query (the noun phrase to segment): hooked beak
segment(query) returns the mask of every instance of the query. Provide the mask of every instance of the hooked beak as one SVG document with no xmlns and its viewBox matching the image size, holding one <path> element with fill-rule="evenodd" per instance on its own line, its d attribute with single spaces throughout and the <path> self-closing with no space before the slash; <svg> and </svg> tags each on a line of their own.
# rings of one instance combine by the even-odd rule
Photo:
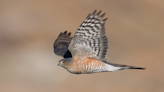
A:
<svg viewBox="0 0 164 92">
<path fill-rule="evenodd" d="M 60 66 L 60 62 L 58 62 L 58 66 Z"/>
</svg>

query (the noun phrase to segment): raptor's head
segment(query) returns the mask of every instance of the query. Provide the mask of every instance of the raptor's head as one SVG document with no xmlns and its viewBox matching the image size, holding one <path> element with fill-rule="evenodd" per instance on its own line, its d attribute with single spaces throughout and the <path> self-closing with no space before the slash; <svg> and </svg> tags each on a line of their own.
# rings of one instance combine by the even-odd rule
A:
<svg viewBox="0 0 164 92">
<path fill-rule="evenodd" d="M 58 62 L 58 66 L 63 66 L 61 67 L 67 68 L 72 62 L 72 58 L 64 58 L 66 59 L 62 59 Z"/>
</svg>

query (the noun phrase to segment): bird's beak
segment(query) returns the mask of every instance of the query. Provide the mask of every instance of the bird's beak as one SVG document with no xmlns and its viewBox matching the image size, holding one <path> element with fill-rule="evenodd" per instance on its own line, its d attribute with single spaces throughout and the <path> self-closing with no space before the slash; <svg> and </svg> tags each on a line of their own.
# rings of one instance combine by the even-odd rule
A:
<svg viewBox="0 0 164 92">
<path fill-rule="evenodd" d="M 60 62 L 58 62 L 58 67 L 60 64 Z"/>
</svg>

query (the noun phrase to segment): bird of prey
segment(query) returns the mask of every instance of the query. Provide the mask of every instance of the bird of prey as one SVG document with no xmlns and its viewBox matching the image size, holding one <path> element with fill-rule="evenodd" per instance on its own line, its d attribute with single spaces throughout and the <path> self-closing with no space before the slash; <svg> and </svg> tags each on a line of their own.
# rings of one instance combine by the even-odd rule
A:
<svg viewBox="0 0 164 92">
<path fill-rule="evenodd" d="M 59 35 L 54 44 L 54 51 L 56 55 L 59 55 L 64 57 L 64 59 L 60 60 L 58 63 L 59 66 L 61 66 L 67 70 L 71 73 L 76 74 L 90 74 L 100 72 L 112 72 L 125 69 L 140 69 L 144 70 L 145 68 L 138 67 L 125 65 L 120 64 L 116 64 L 107 62 L 108 41 L 108 40 L 105 33 L 105 22 L 107 19 L 108 18 L 103 19 L 106 13 L 105 13 L 100 16 L 101 12 L 100 10 L 97 14 L 97 10 L 96 9 L 93 13 L 88 15 L 80 26 L 77 30 L 74 36 L 75 37 L 71 37 L 71 33 L 68 33 L 67 35 L 67 31 L 64 32 Z"/>
</svg>

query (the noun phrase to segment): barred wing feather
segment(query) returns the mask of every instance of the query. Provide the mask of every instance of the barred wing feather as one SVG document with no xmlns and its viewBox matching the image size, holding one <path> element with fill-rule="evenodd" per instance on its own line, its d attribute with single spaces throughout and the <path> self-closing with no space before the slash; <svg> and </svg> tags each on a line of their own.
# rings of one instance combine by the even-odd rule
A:
<svg viewBox="0 0 164 92">
<path fill-rule="evenodd" d="M 105 13 L 100 16 L 101 11 L 99 11 L 96 15 L 97 10 L 96 9 L 93 13 L 88 15 L 84 21 L 80 26 L 76 32 L 70 44 L 69 45 L 69 49 L 73 57 L 79 57 L 79 58 L 84 60 L 88 58 L 92 58 L 97 59 L 103 61 L 107 61 L 108 42 L 108 40 L 105 34 L 105 21 L 108 19 L 106 18 L 102 20 L 102 19 L 105 15 Z"/>
</svg>

